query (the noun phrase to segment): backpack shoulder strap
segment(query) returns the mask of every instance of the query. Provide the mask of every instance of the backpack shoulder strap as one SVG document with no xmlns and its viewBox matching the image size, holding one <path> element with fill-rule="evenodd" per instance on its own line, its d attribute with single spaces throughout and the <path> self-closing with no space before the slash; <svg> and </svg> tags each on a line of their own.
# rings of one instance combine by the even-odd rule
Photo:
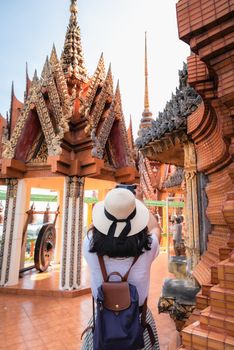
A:
<svg viewBox="0 0 234 350">
<path fill-rule="evenodd" d="M 106 283 L 108 277 L 105 265 L 103 256 L 98 256 L 99 263 L 101 270 L 103 278 L 103 279 Z"/>
<path fill-rule="evenodd" d="M 98 256 L 99 263 L 101 270 L 103 278 L 104 281 L 106 282 L 108 278 L 108 274 L 107 273 L 105 264 L 103 256 Z M 140 256 L 136 256 L 133 261 L 129 269 L 126 273 L 123 278 L 123 281 L 127 281 L 130 271 L 133 266 L 137 261 L 139 257 Z"/>
<path fill-rule="evenodd" d="M 123 278 L 124 281 L 127 281 L 130 271 L 133 266 L 137 261 L 139 257 L 140 256 L 136 256 L 133 261 L 129 269 L 126 273 Z"/>
</svg>

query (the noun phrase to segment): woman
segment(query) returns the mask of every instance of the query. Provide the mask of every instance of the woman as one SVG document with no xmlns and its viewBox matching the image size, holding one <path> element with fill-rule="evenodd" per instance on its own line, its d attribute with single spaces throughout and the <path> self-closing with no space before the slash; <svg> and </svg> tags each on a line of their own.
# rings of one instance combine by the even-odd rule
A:
<svg viewBox="0 0 234 350">
<path fill-rule="evenodd" d="M 174 241 L 174 248 L 176 256 L 179 256 L 180 254 L 180 250 L 182 239 L 182 226 L 180 217 L 177 217 L 176 220 L 175 228 Z"/>
<path fill-rule="evenodd" d="M 170 221 L 171 221 L 170 231 L 172 235 L 173 239 L 173 246 L 175 254 L 176 255 L 177 255 L 176 246 L 176 216 L 174 215 L 172 216 Z"/>
<path fill-rule="evenodd" d="M 139 296 L 139 306 L 142 306 L 148 295 L 150 278 L 150 268 L 153 261 L 157 256 L 159 252 L 159 242 L 153 227 L 149 233 L 147 225 L 149 221 L 149 211 L 142 202 L 136 199 L 131 191 L 121 188 L 110 190 L 104 201 L 97 203 L 93 209 L 93 229 L 88 234 L 84 241 L 83 250 L 84 256 L 90 269 L 91 277 L 91 287 L 94 298 L 97 298 L 97 290 L 103 281 L 101 270 L 99 265 L 98 256 L 103 256 L 108 275 L 112 272 L 119 272 L 122 276 L 127 272 L 132 264 L 134 257 L 140 256 L 129 272 L 128 282 L 136 286 Z M 156 327 L 150 310 L 148 308 L 147 313 L 147 321 L 151 326 L 155 336 L 156 342 L 153 349 L 159 349 Z M 85 338 L 82 349 L 92 349 L 92 332 L 88 332 Z M 152 349 L 151 343 L 147 331 L 144 331 L 144 349 Z"/>
</svg>

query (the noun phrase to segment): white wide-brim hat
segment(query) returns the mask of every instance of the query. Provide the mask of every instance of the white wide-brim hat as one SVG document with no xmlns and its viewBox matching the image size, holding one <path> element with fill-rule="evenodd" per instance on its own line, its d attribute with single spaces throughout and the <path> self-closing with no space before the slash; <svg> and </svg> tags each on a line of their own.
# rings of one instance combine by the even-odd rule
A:
<svg viewBox="0 0 234 350">
<path fill-rule="evenodd" d="M 127 189 L 119 188 L 115 188 L 108 192 L 104 200 L 97 203 L 95 205 L 92 212 L 93 225 L 97 230 L 107 236 L 110 226 L 112 225 L 113 221 L 107 218 L 105 211 L 106 211 L 118 220 L 123 220 L 125 219 L 136 210 L 136 214 L 130 221 L 131 225 L 131 229 L 127 236 L 132 236 L 138 233 L 144 229 L 147 225 L 149 220 L 149 211 L 145 205 L 141 201 L 137 200 L 131 191 Z M 126 222 L 117 222 L 117 224 L 115 232 L 114 237 L 118 237 L 126 225 Z"/>
</svg>

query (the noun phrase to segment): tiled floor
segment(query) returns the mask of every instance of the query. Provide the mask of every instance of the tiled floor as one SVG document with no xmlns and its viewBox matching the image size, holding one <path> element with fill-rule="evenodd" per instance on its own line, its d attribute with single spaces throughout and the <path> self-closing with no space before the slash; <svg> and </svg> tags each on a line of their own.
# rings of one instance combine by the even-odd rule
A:
<svg viewBox="0 0 234 350">
<path fill-rule="evenodd" d="M 18 284 L 16 285 L 5 288 L 0 288 L 0 294 L 2 293 L 26 295 L 32 295 L 60 297 L 74 297 L 85 294 L 90 293 L 90 282 L 89 275 L 85 272 L 87 272 L 87 267 L 85 261 L 83 261 L 82 266 L 82 270 L 81 289 L 72 291 L 60 291 L 59 286 L 60 264 L 52 264 L 45 273 L 40 273 L 34 269 L 26 272 L 22 274 Z"/>
<path fill-rule="evenodd" d="M 91 315 L 91 299 L 89 295 L 79 297 L 71 299 L 56 297 L 49 297 L 0 294 L 0 349 L 21 350 L 27 349 L 30 350 L 44 350 L 48 349 L 55 350 L 79 350 L 81 345 L 80 336 L 86 325 Z M 163 279 L 168 276 L 167 269 L 167 255 L 162 252 L 153 265 L 151 275 L 151 284 L 149 300 L 149 304 L 156 320 L 157 324 L 160 342 L 161 346 L 161 350 L 175 350 L 179 344 L 179 337 L 173 322 L 168 315 L 164 314 L 157 315 L 157 300 L 160 295 Z"/>
</svg>

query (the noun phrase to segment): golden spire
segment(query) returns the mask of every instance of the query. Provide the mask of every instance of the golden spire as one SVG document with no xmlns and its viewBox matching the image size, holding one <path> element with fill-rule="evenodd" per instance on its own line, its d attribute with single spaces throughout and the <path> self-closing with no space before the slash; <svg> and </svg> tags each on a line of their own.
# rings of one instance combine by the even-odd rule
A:
<svg viewBox="0 0 234 350">
<path fill-rule="evenodd" d="M 145 90 L 144 107 L 145 111 L 149 111 L 149 101 L 148 84 L 148 68 L 147 51 L 147 32 L 145 32 Z"/>
<path fill-rule="evenodd" d="M 145 32 L 145 86 L 144 105 L 144 110 L 142 114 L 142 117 L 140 125 L 140 129 L 144 128 L 145 127 L 150 127 L 152 122 L 152 114 L 149 109 L 149 99 L 148 80 L 148 65 L 147 46 L 147 32 Z"/>
<path fill-rule="evenodd" d="M 80 33 L 80 29 L 77 22 L 77 15 L 78 11 L 77 4 L 77 0 L 71 0 L 70 11 L 70 18 L 65 39 L 64 48 L 61 58 L 63 70 L 67 78 L 72 82 L 76 80 L 83 82 L 87 81 L 87 72 L 85 66 L 82 48 L 81 41 Z"/>
</svg>

